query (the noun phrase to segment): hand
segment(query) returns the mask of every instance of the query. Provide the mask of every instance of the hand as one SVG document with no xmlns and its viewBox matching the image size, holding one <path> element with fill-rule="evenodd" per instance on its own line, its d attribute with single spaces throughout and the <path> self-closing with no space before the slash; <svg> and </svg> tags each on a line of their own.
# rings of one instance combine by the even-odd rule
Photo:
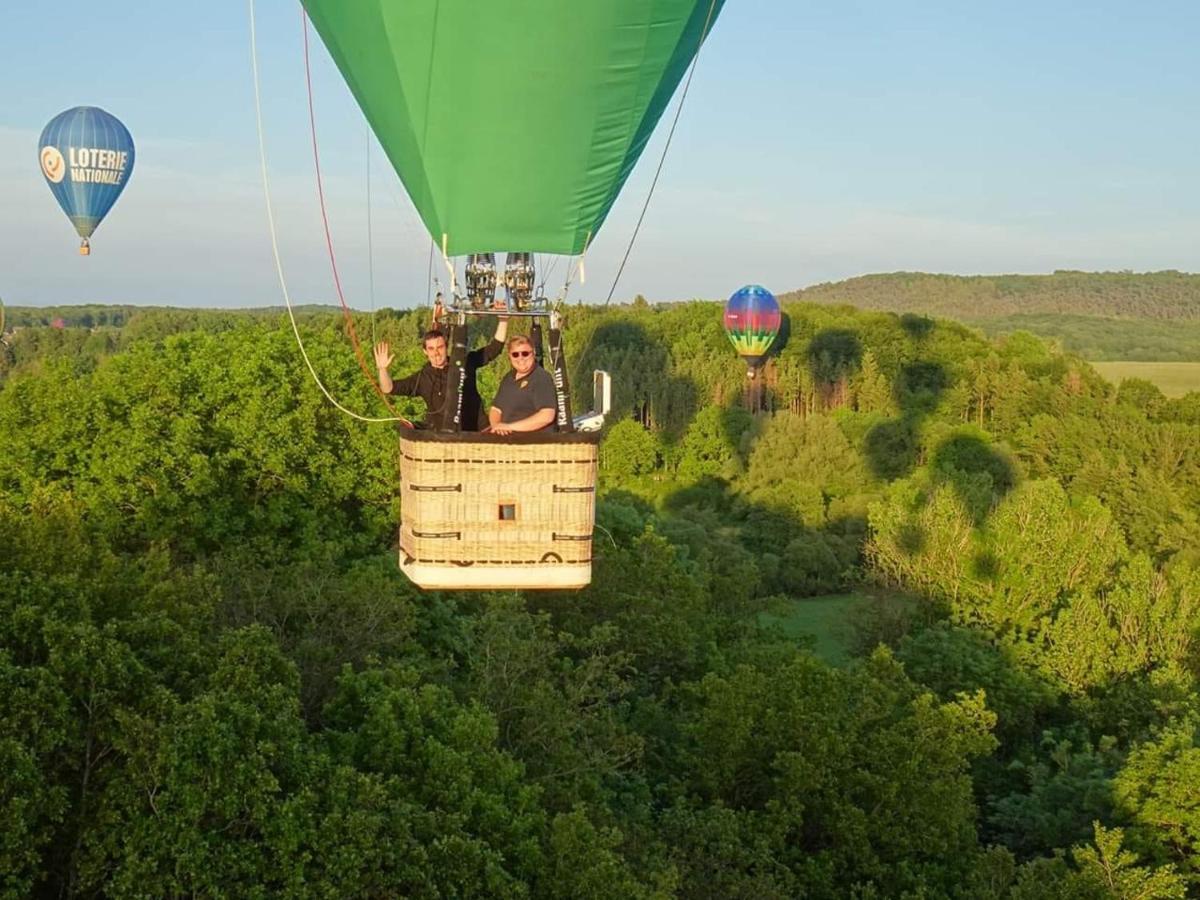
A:
<svg viewBox="0 0 1200 900">
<path fill-rule="evenodd" d="M 375 345 L 374 352 L 374 357 L 377 368 L 382 371 L 387 371 L 393 360 L 393 356 L 390 351 L 390 345 L 386 342 L 380 342 Z"/>
<path fill-rule="evenodd" d="M 491 426 L 490 433 L 500 436 L 505 436 L 513 434 L 513 430 L 509 427 L 503 424 L 498 424 L 500 425 Z"/>
<path fill-rule="evenodd" d="M 497 312 L 499 321 L 504 322 L 509 320 L 507 302 L 502 298 L 497 297 L 493 304 L 493 310 Z"/>
<path fill-rule="evenodd" d="M 432 315 L 432 324 L 434 328 L 440 327 L 440 322 L 445 313 L 445 309 L 440 292 L 434 303 Z"/>
</svg>

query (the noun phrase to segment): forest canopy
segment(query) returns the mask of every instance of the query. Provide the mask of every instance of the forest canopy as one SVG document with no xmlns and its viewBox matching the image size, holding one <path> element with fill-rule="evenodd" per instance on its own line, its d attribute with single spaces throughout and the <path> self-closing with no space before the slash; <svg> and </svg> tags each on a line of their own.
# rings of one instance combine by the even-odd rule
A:
<svg viewBox="0 0 1200 900">
<path fill-rule="evenodd" d="M 307 379 L 289 328 L 278 315 L 156 309 L 105 322 L 26 325 L 0 351 L 0 894 L 8 896 L 917 897 L 1010 898 L 1186 897 L 1200 877 L 1200 394 L 1169 401 L 1144 381 L 1110 387 L 1080 358 L 1023 331 L 992 338 L 952 321 L 791 301 L 765 377 L 766 412 L 744 407 L 745 369 L 729 349 L 715 302 L 569 309 L 569 352 L 578 409 L 587 408 L 593 367 L 612 373 L 615 409 L 603 441 L 594 584 L 579 593 L 419 593 L 396 571 L 396 432 L 341 416 Z M 312 363 L 340 401 L 367 414 L 383 412 L 357 368 L 341 318 L 314 308 L 300 326 Z M 838 662 L 815 653 L 816 639 L 771 624 L 830 594 L 855 598 L 832 635 L 846 650 Z M 416 369 L 424 313 L 382 310 L 356 324 L 398 347 L 397 371 Z M 479 378 L 486 397 L 502 373 L 488 369 Z"/>
</svg>

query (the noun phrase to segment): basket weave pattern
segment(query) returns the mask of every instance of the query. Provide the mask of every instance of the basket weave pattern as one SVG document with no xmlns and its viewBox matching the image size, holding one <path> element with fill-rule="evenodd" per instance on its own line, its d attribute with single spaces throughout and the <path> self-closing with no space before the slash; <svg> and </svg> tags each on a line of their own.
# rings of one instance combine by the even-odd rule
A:
<svg viewBox="0 0 1200 900">
<path fill-rule="evenodd" d="M 401 438 L 401 518 L 400 547 L 403 556 L 420 564 L 456 566 L 480 565 L 524 567 L 552 567 L 559 564 L 586 564 L 591 562 L 598 446 L 586 443 L 506 444 L 494 442 L 464 442 L 442 443 Z"/>
</svg>

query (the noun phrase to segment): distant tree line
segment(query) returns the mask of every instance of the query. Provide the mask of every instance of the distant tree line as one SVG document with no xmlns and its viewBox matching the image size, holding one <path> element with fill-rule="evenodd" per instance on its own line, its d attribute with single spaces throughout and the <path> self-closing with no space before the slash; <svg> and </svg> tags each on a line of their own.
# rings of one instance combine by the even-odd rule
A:
<svg viewBox="0 0 1200 900">
<path fill-rule="evenodd" d="M 833 283 L 825 283 L 782 295 L 780 299 L 898 312 L 913 312 L 970 321 L 1026 314 L 1074 315 L 1200 321 L 1200 275 L 1169 271 L 1145 273 L 1057 271 L 1050 275 L 959 276 L 904 272 L 868 275 Z"/>
<path fill-rule="evenodd" d="M 1074 315 L 1020 314 L 978 322 L 979 326 L 990 336 L 1026 331 L 1057 342 L 1064 350 L 1088 360 L 1099 361 L 1200 362 L 1200 321 L 1167 321 L 1156 319 L 1135 319 Z"/>
</svg>

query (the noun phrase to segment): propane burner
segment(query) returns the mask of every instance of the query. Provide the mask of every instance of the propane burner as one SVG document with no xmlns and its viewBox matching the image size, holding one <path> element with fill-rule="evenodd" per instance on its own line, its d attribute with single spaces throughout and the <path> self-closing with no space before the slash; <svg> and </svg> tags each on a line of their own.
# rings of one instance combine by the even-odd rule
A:
<svg viewBox="0 0 1200 900">
<path fill-rule="evenodd" d="M 506 258 L 504 280 L 510 303 L 518 310 L 525 311 L 532 307 L 535 284 L 535 271 L 532 252 L 509 252 Z"/>
<path fill-rule="evenodd" d="M 478 310 L 491 305 L 494 299 L 497 287 L 497 276 L 494 253 L 489 253 L 469 254 L 467 260 L 465 274 L 467 297 L 472 308 Z"/>
</svg>

